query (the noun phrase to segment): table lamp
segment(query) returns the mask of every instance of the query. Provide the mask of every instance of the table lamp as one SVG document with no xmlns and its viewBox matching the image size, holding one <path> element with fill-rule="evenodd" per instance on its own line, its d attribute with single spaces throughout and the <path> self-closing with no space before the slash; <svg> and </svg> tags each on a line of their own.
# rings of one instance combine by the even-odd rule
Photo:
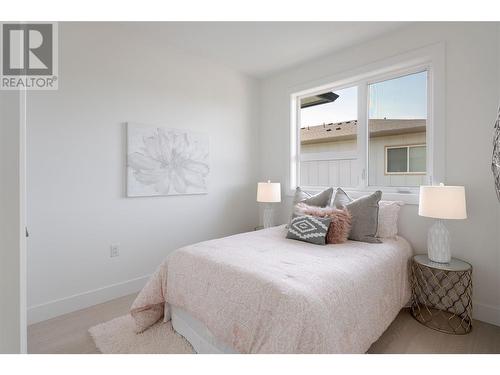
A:
<svg viewBox="0 0 500 375">
<path fill-rule="evenodd" d="M 449 263 L 451 259 L 450 242 L 450 237 L 449 232 L 444 224 L 443 219 L 467 219 L 466 209 L 465 190 L 463 186 L 447 186 L 441 184 L 438 186 L 420 186 L 419 211 L 419 216 L 429 217 L 437 219 L 429 230 L 427 242 L 428 256 L 431 261 L 442 263 Z"/>
<path fill-rule="evenodd" d="M 259 182 L 257 189 L 257 202 L 266 203 L 264 207 L 263 216 L 263 224 L 264 228 L 270 228 L 273 224 L 273 216 L 274 214 L 272 204 L 273 203 L 281 202 L 281 190 L 280 183 L 271 183 L 269 179 L 267 182 Z"/>
</svg>

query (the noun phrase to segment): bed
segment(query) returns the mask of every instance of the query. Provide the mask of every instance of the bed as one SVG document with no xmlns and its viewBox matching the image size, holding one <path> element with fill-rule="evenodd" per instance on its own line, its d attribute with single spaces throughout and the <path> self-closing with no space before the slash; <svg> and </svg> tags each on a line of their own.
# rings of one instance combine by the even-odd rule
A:
<svg viewBox="0 0 500 375">
<path fill-rule="evenodd" d="M 382 334 L 409 300 L 408 261 L 412 252 L 409 242 L 398 236 L 378 244 L 349 241 L 343 244 L 320 246 L 285 238 L 286 228 L 282 226 L 203 242 L 178 249 L 167 257 L 138 296 L 131 309 L 139 333 L 161 319 L 172 321 L 174 329 L 189 340 L 198 353 L 364 353 Z"/>
</svg>

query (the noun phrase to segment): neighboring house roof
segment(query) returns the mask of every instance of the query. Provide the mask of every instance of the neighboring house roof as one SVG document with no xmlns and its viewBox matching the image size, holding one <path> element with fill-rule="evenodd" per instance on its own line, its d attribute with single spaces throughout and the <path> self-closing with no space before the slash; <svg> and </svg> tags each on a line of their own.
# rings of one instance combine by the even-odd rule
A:
<svg viewBox="0 0 500 375">
<path fill-rule="evenodd" d="M 300 133 L 301 144 L 310 144 L 344 140 L 355 139 L 357 132 L 357 120 L 354 120 L 345 122 L 320 125 L 301 128 Z M 371 119 L 369 122 L 370 137 L 375 137 L 404 134 L 409 133 L 426 132 L 426 119 Z"/>
</svg>

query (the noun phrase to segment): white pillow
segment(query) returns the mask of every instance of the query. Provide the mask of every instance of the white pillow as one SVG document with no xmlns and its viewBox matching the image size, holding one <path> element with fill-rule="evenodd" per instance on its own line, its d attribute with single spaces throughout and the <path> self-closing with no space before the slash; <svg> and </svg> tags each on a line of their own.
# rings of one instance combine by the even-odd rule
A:
<svg viewBox="0 0 500 375">
<path fill-rule="evenodd" d="M 398 233 L 398 219 L 400 208 L 405 203 L 398 201 L 387 201 L 381 200 L 379 202 L 378 227 L 376 237 L 381 238 L 391 238 L 395 237 Z"/>
</svg>

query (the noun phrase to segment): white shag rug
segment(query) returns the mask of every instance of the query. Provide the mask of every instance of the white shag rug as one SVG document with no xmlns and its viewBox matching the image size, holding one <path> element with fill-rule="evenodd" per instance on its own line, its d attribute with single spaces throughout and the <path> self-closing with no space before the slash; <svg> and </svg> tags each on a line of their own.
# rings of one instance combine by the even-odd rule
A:
<svg viewBox="0 0 500 375">
<path fill-rule="evenodd" d="M 175 332 L 172 327 L 171 322 L 164 322 L 160 321 L 142 333 L 138 334 L 134 333 L 134 325 L 133 318 L 128 314 L 90 328 L 89 332 L 95 343 L 97 348 L 104 354 L 190 354 L 194 353 L 193 348 L 185 338 Z"/>
</svg>

